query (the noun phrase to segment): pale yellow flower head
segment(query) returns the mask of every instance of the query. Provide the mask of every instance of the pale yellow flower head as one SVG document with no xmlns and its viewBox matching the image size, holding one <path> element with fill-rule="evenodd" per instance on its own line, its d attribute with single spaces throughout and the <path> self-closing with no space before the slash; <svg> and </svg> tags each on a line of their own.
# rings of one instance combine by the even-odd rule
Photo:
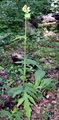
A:
<svg viewBox="0 0 59 120">
<path fill-rule="evenodd" d="M 23 12 L 28 13 L 30 12 L 30 7 L 29 7 L 26 5 L 24 5 L 24 7 L 22 9 Z"/>
</svg>

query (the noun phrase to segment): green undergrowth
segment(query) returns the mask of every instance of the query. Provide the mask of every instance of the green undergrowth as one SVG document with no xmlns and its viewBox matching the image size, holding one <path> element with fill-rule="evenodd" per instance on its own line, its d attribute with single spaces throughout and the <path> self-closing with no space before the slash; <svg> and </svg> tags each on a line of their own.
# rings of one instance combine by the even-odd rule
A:
<svg viewBox="0 0 59 120">
<path fill-rule="evenodd" d="M 2 85 L 1 86 L 1 93 L 0 93 L 2 97 L 1 98 L 1 109 L 0 114 L 1 112 L 1 118 L 6 118 L 7 116 L 8 120 L 20 120 L 24 119 L 21 117 L 24 115 L 26 115 L 27 119 L 30 120 L 31 116 L 32 110 L 33 105 L 36 106 L 36 101 L 38 101 L 38 100 L 43 98 L 44 92 L 44 91 L 49 90 L 53 90 L 53 89 L 55 85 L 54 81 L 53 80 L 49 78 L 45 78 L 45 72 L 42 68 L 40 64 L 34 60 L 30 58 L 28 58 L 27 53 L 27 25 L 26 23 L 27 21 L 30 17 L 30 9 L 26 4 L 22 9 L 24 13 L 25 21 L 25 35 L 20 37 L 21 36 L 17 36 L 15 39 L 17 40 L 21 38 L 22 39 L 23 37 L 24 43 L 23 41 L 24 49 L 24 59 L 22 61 L 18 61 L 14 64 L 16 65 L 12 64 L 12 63 L 7 65 L 7 61 L 9 62 L 8 59 L 9 59 L 8 57 L 6 62 L 6 54 L 5 55 L 4 51 L 2 47 L 2 52 L 5 56 L 4 56 L 5 58 L 2 57 L 5 61 L 4 62 L 6 69 L 6 71 L 8 72 L 8 76 L 7 80 L 6 78 L 1 78 L 0 76 L 0 81 Z M 1 70 L 4 70 L 4 68 L 2 67 L 0 67 Z M 32 75 L 32 79 L 30 76 L 28 78 L 28 75 Z M 10 106 L 8 104 L 12 105 L 11 109 L 10 110 Z M 22 113 L 24 114 L 22 115 L 21 113 Z M 3 108 L 4 106 L 4 110 Z M 20 111 L 24 111 L 22 112 Z"/>
<path fill-rule="evenodd" d="M 0 102 L 1 106 L 0 117 L 1 119 L 16 120 L 23 120 L 26 116 L 27 118 L 27 120 L 30 120 L 32 112 L 32 107 L 35 106 L 36 106 L 37 101 L 43 99 L 44 97 L 44 92 L 49 91 L 53 91 L 51 90 L 55 89 L 55 84 L 54 80 L 50 78 L 46 78 L 46 74 L 44 70 L 43 69 L 42 64 L 40 64 L 40 59 L 42 58 L 46 58 L 50 56 L 53 61 L 54 66 L 57 63 L 58 66 L 59 58 L 59 49 L 58 51 L 59 44 L 56 42 L 55 41 L 51 43 L 50 41 L 52 41 L 56 38 L 44 38 L 42 34 L 42 30 L 41 28 L 35 29 L 34 35 L 30 36 L 27 32 L 27 27 L 26 23 L 30 17 L 31 13 L 30 9 L 26 4 L 22 9 L 24 13 L 25 14 L 21 13 L 21 16 L 25 17 L 20 21 L 18 21 L 20 16 L 17 17 L 17 19 L 15 22 L 14 19 L 15 16 L 12 16 L 13 15 L 15 15 L 15 11 L 17 16 L 18 15 L 20 11 L 17 11 L 20 8 L 16 7 L 16 0 L 14 4 L 13 3 L 12 5 L 13 1 L 9 1 L 7 7 L 6 5 L 6 1 L 3 1 L 2 4 L 2 11 L 4 6 L 5 8 L 5 12 L 7 12 L 7 23 L 5 23 L 6 17 L 6 13 L 4 18 L 4 15 L 3 17 L 3 23 L 1 20 L 0 27 L 0 62 L 0 72 L 5 70 L 7 73 L 7 78 L 4 77 L 6 76 L 1 77 L 0 75 L 0 81 L 1 85 L 0 89 L 1 89 L 0 93 L 1 97 Z M 15 52 L 20 52 L 24 51 L 24 55 L 23 60 L 19 61 L 17 61 L 14 65 L 12 62 L 11 56 L 13 52 L 17 51 Z M 10 10 L 11 6 L 14 9 L 11 9 L 11 10 L 12 15 L 10 14 Z M 24 26 L 24 18 L 25 20 L 25 29 Z M 20 23 L 23 23 L 23 26 L 20 25 Z M 30 3 L 33 5 L 33 2 Z M 42 1 L 43 3 L 41 4 L 44 4 L 44 2 Z M 38 4 L 37 2 L 36 6 Z M 44 63 L 43 66 L 45 66 Z M 48 65 L 47 68 L 49 68 Z M 16 8 L 17 10 L 15 10 Z M 9 18 L 10 16 L 10 20 Z M 13 24 L 14 21 L 14 25 Z M 18 5 L 18 2 L 17 3 Z"/>
</svg>

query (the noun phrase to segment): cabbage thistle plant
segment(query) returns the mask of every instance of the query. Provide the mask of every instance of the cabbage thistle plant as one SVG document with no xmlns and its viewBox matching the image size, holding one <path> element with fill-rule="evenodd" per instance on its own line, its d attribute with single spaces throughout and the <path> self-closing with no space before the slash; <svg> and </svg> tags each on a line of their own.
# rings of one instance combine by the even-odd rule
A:
<svg viewBox="0 0 59 120">
<path fill-rule="evenodd" d="M 25 6 L 22 8 L 23 13 L 24 11 L 25 25 L 25 31 L 24 46 L 24 64 L 23 75 L 21 81 L 22 79 L 22 83 L 19 85 L 15 87 L 10 88 L 8 91 L 8 95 L 12 97 L 12 98 L 17 100 L 16 101 L 17 104 L 12 111 L 12 115 L 17 113 L 18 111 L 18 107 L 19 109 L 20 105 L 23 105 L 25 113 L 26 113 L 27 120 L 30 120 L 32 110 L 32 106 L 35 105 L 36 105 L 36 100 L 38 100 L 42 95 L 43 91 L 47 90 L 52 89 L 53 83 L 54 82 L 50 79 L 49 78 L 45 79 L 44 78 L 45 74 L 45 70 L 44 72 L 41 67 L 36 61 L 29 59 L 27 59 L 26 51 L 27 49 L 26 50 L 27 44 L 27 20 L 30 19 L 30 15 L 31 15 L 30 11 L 30 7 L 26 6 L 28 5 L 23 5 Z M 35 78 L 33 79 L 36 79 L 32 82 L 27 81 L 26 75 L 27 69 L 26 69 L 28 64 L 28 66 L 32 65 L 37 67 L 37 70 L 36 68 L 35 73 L 33 73 Z"/>
<path fill-rule="evenodd" d="M 27 44 L 26 46 L 27 38 L 27 20 L 30 19 L 30 7 L 27 6 L 27 5 L 23 5 L 25 6 L 22 8 L 23 13 L 24 11 L 25 23 L 25 34 L 24 47 L 24 73 L 23 84 L 25 80 L 26 82 L 26 57 L 27 59 L 26 54 L 26 48 Z"/>
</svg>

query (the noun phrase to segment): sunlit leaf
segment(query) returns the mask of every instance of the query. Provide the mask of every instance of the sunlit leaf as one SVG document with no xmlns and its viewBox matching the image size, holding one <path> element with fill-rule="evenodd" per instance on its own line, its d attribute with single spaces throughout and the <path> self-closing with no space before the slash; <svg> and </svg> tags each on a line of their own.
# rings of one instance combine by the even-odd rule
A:
<svg viewBox="0 0 59 120">
<path fill-rule="evenodd" d="M 26 115 L 28 119 L 29 120 L 30 120 L 31 112 L 32 111 L 30 105 L 30 103 L 28 99 L 28 96 L 25 92 L 24 96 L 25 98 L 24 105 L 24 109 L 26 113 Z"/>
<path fill-rule="evenodd" d="M 24 97 L 23 97 L 19 99 L 18 102 L 17 107 L 19 107 L 24 101 Z"/>
<path fill-rule="evenodd" d="M 33 96 L 32 98 L 29 94 L 28 97 L 31 103 L 35 104 L 35 102 L 33 98 Z"/>
</svg>

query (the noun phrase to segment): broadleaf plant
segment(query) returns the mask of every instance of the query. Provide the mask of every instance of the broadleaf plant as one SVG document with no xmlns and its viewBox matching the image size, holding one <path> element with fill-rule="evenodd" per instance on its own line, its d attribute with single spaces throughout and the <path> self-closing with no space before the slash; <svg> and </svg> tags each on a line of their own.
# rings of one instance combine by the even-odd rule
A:
<svg viewBox="0 0 59 120">
<path fill-rule="evenodd" d="M 35 60 L 27 59 L 27 54 L 26 56 L 27 50 L 27 24 L 26 24 L 29 18 L 30 18 L 30 13 L 31 15 L 30 10 L 30 9 L 26 4 L 22 9 L 24 13 L 25 23 L 25 31 L 24 46 L 24 64 L 22 60 L 22 77 L 20 74 L 20 79 L 22 80 L 20 86 L 18 84 L 17 86 L 13 88 L 13 86 L 9 88 L 11 89 L 8 90 L 8 95 L 14 97 L 12 98 L 16 98 L 16 102 L 17 104 L 16 109 L 22 105 L 23 105 L 24 110 L 26 114 L 28 120 L 30 120 L 32 109 L 31 109 L 33 105 L 37 104 L 36 103 L 36 100 L 40 97 L 42 96 L 42 90 L 46 90 L 52 88 L 53 83 L 51 79 L 44 79 L 45 75 L 45 73 L 42 69 L 40 65 L 38 64 L 37 63 Z M 35 66 L 38 68 L 34 70 L 33 74 L 35 79 L 34 80 L 34 81 L 29 82 L 26 77 L 27 73 L 26 75 L 27 70 L 27 66 L 32 66 L 30 65 Z M 14 113 L 15 109 L 11 112 Z"/>
</svg>

